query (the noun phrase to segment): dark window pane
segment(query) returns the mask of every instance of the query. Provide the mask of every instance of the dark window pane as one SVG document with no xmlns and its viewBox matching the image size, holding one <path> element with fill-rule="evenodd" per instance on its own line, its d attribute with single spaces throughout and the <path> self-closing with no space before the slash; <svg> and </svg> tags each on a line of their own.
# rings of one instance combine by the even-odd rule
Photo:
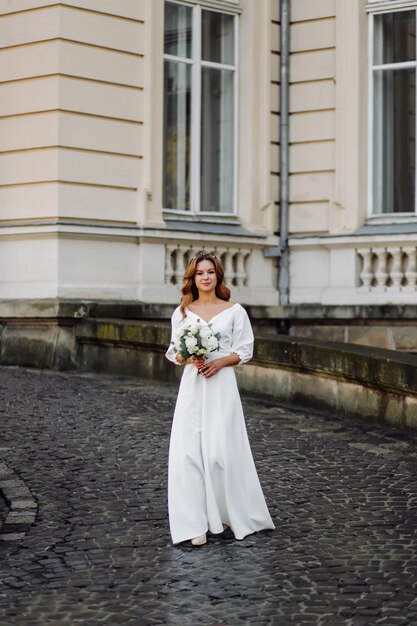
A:
<svg viewBox="0 0 417 626">
<path fill-rule="evenodd" d="M 416 111 L 416 78 L 414 69 L 408 70 L 387 70 L 375 71 L 374 114 L 374 187 L 375 207 L 376 213 L 407 212 L 415 212 L 415 154 L 416 150 L 415 139 Z"/>
<path fill-rule="evenodd" d="M 378 15 L 375 16 L 375 64 L 403 62 L 416 60 L 416 11 L 402 11 Z"/>
<path fill-rule="evenodd" d="M 165 2 L 165 15 L 164 38 L 164 53 L 185 58 L 190 58 L 192 53 L 192 8 L 179 5 L 169 2 Z"/>
<path fill-rule="evenodd" d="M 202 59 L 206 61 L 222 63 L 232 65 L 234 64 L 234 18 L 233 16 L 211 11 L 202 11 Z"/>
<path fill-rule="evenodd" d="M 180 210 L 190 210 L 190 172 L 191 130 L 191 66 L 185 63 L 165 61 L 164 78 L 164 120 L 163 157 L 164 170 L 163 175 L 163 198 L 164 208 Z"/>
<path fill-rule="evenodd" d="M 234 132 L 234 72 L 229 70 L 222 70 L 210 68 L 202 68 L 201 150 L 201 211 L 233 212 Z"/>
</svg>

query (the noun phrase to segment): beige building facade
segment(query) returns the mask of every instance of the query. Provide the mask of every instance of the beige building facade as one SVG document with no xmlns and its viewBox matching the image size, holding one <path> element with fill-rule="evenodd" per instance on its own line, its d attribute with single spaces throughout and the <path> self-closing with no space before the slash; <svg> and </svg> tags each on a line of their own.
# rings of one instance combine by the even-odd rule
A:
<svg viewBox="0 0 417 626">
<path fill-rule="evenodd" d="M 232 117 L 213 148 L 225 151 L 229 133 L 235 148 L 233 158 L 233 200 L 222 208 L 209 206 L 207 210 L 163 205 L 164 133 L 164 0 L 84 0 L 59 3 L 34 0 L 3 0 L 0 6 L 1 47 L 0 108 L 1 171 L 0 208 L 2 232 L 0 254 L 5 271 L 0 286 L 1 299 L 67 298 L 175 303 L 186 260 L 201 248 L 215 249 L 225 262 L 228 281 L 234 286 L 237 298 L 246 303 L 277 304 L 276 263 L 264 255 L 264 250 L 277 245 L 276 227 L 277 175 L 274 148 L 277 138 L 277 9 L 272 2 L 235 2 L 171 3 L 179 26 L 171 37 L 193 37 L 194 45 L 200 16 L 231 17 L 225 37 L 233 37 L 233 92 L 210 103 L 206 126 L 223 113 Z M 188 104 L 179 84 L 175 106 L 179 117 Z M 183 156 L 178 145 L 177 172 L 192 165 Z M 193 141 L 194 160 L 198 147 L 187 126 L 184 141 Z M 184 10 L 193 23 L 181 24 Z M 193 171 L 194 183 L 201 178 Z M 199 77 L 195 71 L 193 89 Z"/>
<path fill-rule="evenodd" d="M 321 0 L 313 3 L 294 2 L 294 16 L 309 19 L 292 25 L 291 118 L 291 177 L 290 242 L 292 260 L 291 303 L 319 303 L 325 305 L 417 304 L 416 279 L 415 145 L 415 2 L 389 1 L 353 2 Z M 396 79 L 402 72 L 409 74 L 406 81 Z M 388 185 L 401 187 L 390 191 Z M 383 206 L 377 196 L 384 196 Z"/>
<path fill-rule="evenodd" d="M 35 316 L 41 302 L 107 302 L 176 304 L 186 261 L 200 249 L 215 250 L 222 259 L 234 299 L 261 310 L 260 316 L 299 321 L 293 332 L 315 335 L 307 323 L 328 318 L 333 338 L 355 340 L 346 329 L 357 317 L 366 322 L 368 308 L 381 325 L 388 305 L 391 313 L 383 339 L 368 335 L 358 340 L 410 350 L 414 346 L 396 341 L 391 326 L 405 317 L 415 320 L 417 299 L 417 226 L 415 198 L 416 0 L 292 0 L 288 2 L 290 55 L 288 74 L 289 116 L 280 115 L 282 68 L 280 0 L 42 0 L 0 0 L 0 293 L 2 317 Z M 280 237 L 281 163 L 288 158 L 288 235 Z M 288 304 L 278 287 L 285 257 L 288 261 Z M 280 132 L 286 123 L 289 134 L 288 152 L 280 144 Z"/>
</svg>

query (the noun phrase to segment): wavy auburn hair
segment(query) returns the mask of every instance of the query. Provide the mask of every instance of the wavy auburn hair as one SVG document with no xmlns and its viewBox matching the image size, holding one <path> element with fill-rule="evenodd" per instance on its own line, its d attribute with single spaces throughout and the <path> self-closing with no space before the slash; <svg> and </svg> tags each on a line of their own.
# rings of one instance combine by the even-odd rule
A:
<svg viewBox="0 0 417 626">
<path fill-rule="evenodd" d="M 186 268 L 183 279 L 182 294 L 180 305 L 180 310 L 184 319 L 186 317 L 185 310 L 190 303 L 198 299 L 198 290 L 195 284 L 195 275 L 197 270 L 197 266 L 199 262 L 206 260 L 210 261 L 213 265 L 217 276 L 217 283 L 215 289 L 216 296 L 225 301 L 229 301 L 232 294 L 224 282 L 224 270 L 221 262 L 215 254 L 199 251 L 194 257 L 190 259 Z"/>
</svg>

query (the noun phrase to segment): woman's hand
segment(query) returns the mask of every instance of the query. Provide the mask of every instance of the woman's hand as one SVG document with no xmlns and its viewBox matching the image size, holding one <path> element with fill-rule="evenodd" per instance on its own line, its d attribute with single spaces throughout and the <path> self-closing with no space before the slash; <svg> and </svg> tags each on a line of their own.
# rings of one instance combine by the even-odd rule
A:
<svg viewBox="0 0 417 626">
<path fill-rule="evenodd" d="M 224 367 L 237 365 L 240 361 L 240 357 L 236 353 L 232 353 L 231 355 L 216 359 L 208 362 L 200 368 L 201 375 L 206 378 L 209 378 L 214 375 Z"/>
<path fill-rule="evenodd" d="M 189 357 L 186 361 L 185 360 L 184 362 L 180 354 L 177 354 L 176 357 L 177 361 L 182 365 L 190 364 L 194 365 L 199 371 L 202 368 L 206 360 L 204 356 Z"/>
<path fill-rule="evenodd" d="M 210 378 L 226 365 L 224 357 L 210 361 L 202 366 L 199 370 L 202 376 L 206 378 Z"/>
<path fill-rule="evenodd" d="M 224 367 L 237 365 L 240 362 L 240 358 L 237 354 L 233 353 L 231 355 L 206 362 L 206 356 L 190 357 L 184 362 L 179 354 L 176 355 L 177 361 L 181 364 L 190 364 L 194 365 L 203 377 L 208 378 L 212 377 L 214 375 Z"/>
<path fill-rule="evenodd" d="M 195 357 L 190 357 L 186 362 L 192 364 L 200 371 L 202 367 L 203 367 L 207 359 L 203 356 L 197 356 Z"/>
</svg>

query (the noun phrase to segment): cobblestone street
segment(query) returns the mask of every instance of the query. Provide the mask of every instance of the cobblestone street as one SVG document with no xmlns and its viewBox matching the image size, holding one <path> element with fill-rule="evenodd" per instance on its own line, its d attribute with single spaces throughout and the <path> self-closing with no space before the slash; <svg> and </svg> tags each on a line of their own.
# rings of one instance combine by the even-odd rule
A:
<svg viewBox="0 0 417 626">
<path fill-rule="evenodd" d="M 0 368 L 1 414 L 0 460 L 21 479 L 31 493 L 20 490 L 21 502 L 28 502 L 30 494 L 38 505 L 36 519 L 23 537 L 4 532 L 0 547 L 0 626 L 82 625 L 86 626 L 211 625 L 390 626 L 417 626 L 417 436 L 304 410 L 285 407 L 256 398 L 243 398 L 250 440 L 264 491 L 276 528 L 235 542 L 229 531 L 220 536 L 210 536 L 208 544 L 199 550 L 185 544 L 175 547 L 170 544 L 166 504 L 166 470 L 169 434 L 177 386 L 140 380 Z"/>
</svg>

